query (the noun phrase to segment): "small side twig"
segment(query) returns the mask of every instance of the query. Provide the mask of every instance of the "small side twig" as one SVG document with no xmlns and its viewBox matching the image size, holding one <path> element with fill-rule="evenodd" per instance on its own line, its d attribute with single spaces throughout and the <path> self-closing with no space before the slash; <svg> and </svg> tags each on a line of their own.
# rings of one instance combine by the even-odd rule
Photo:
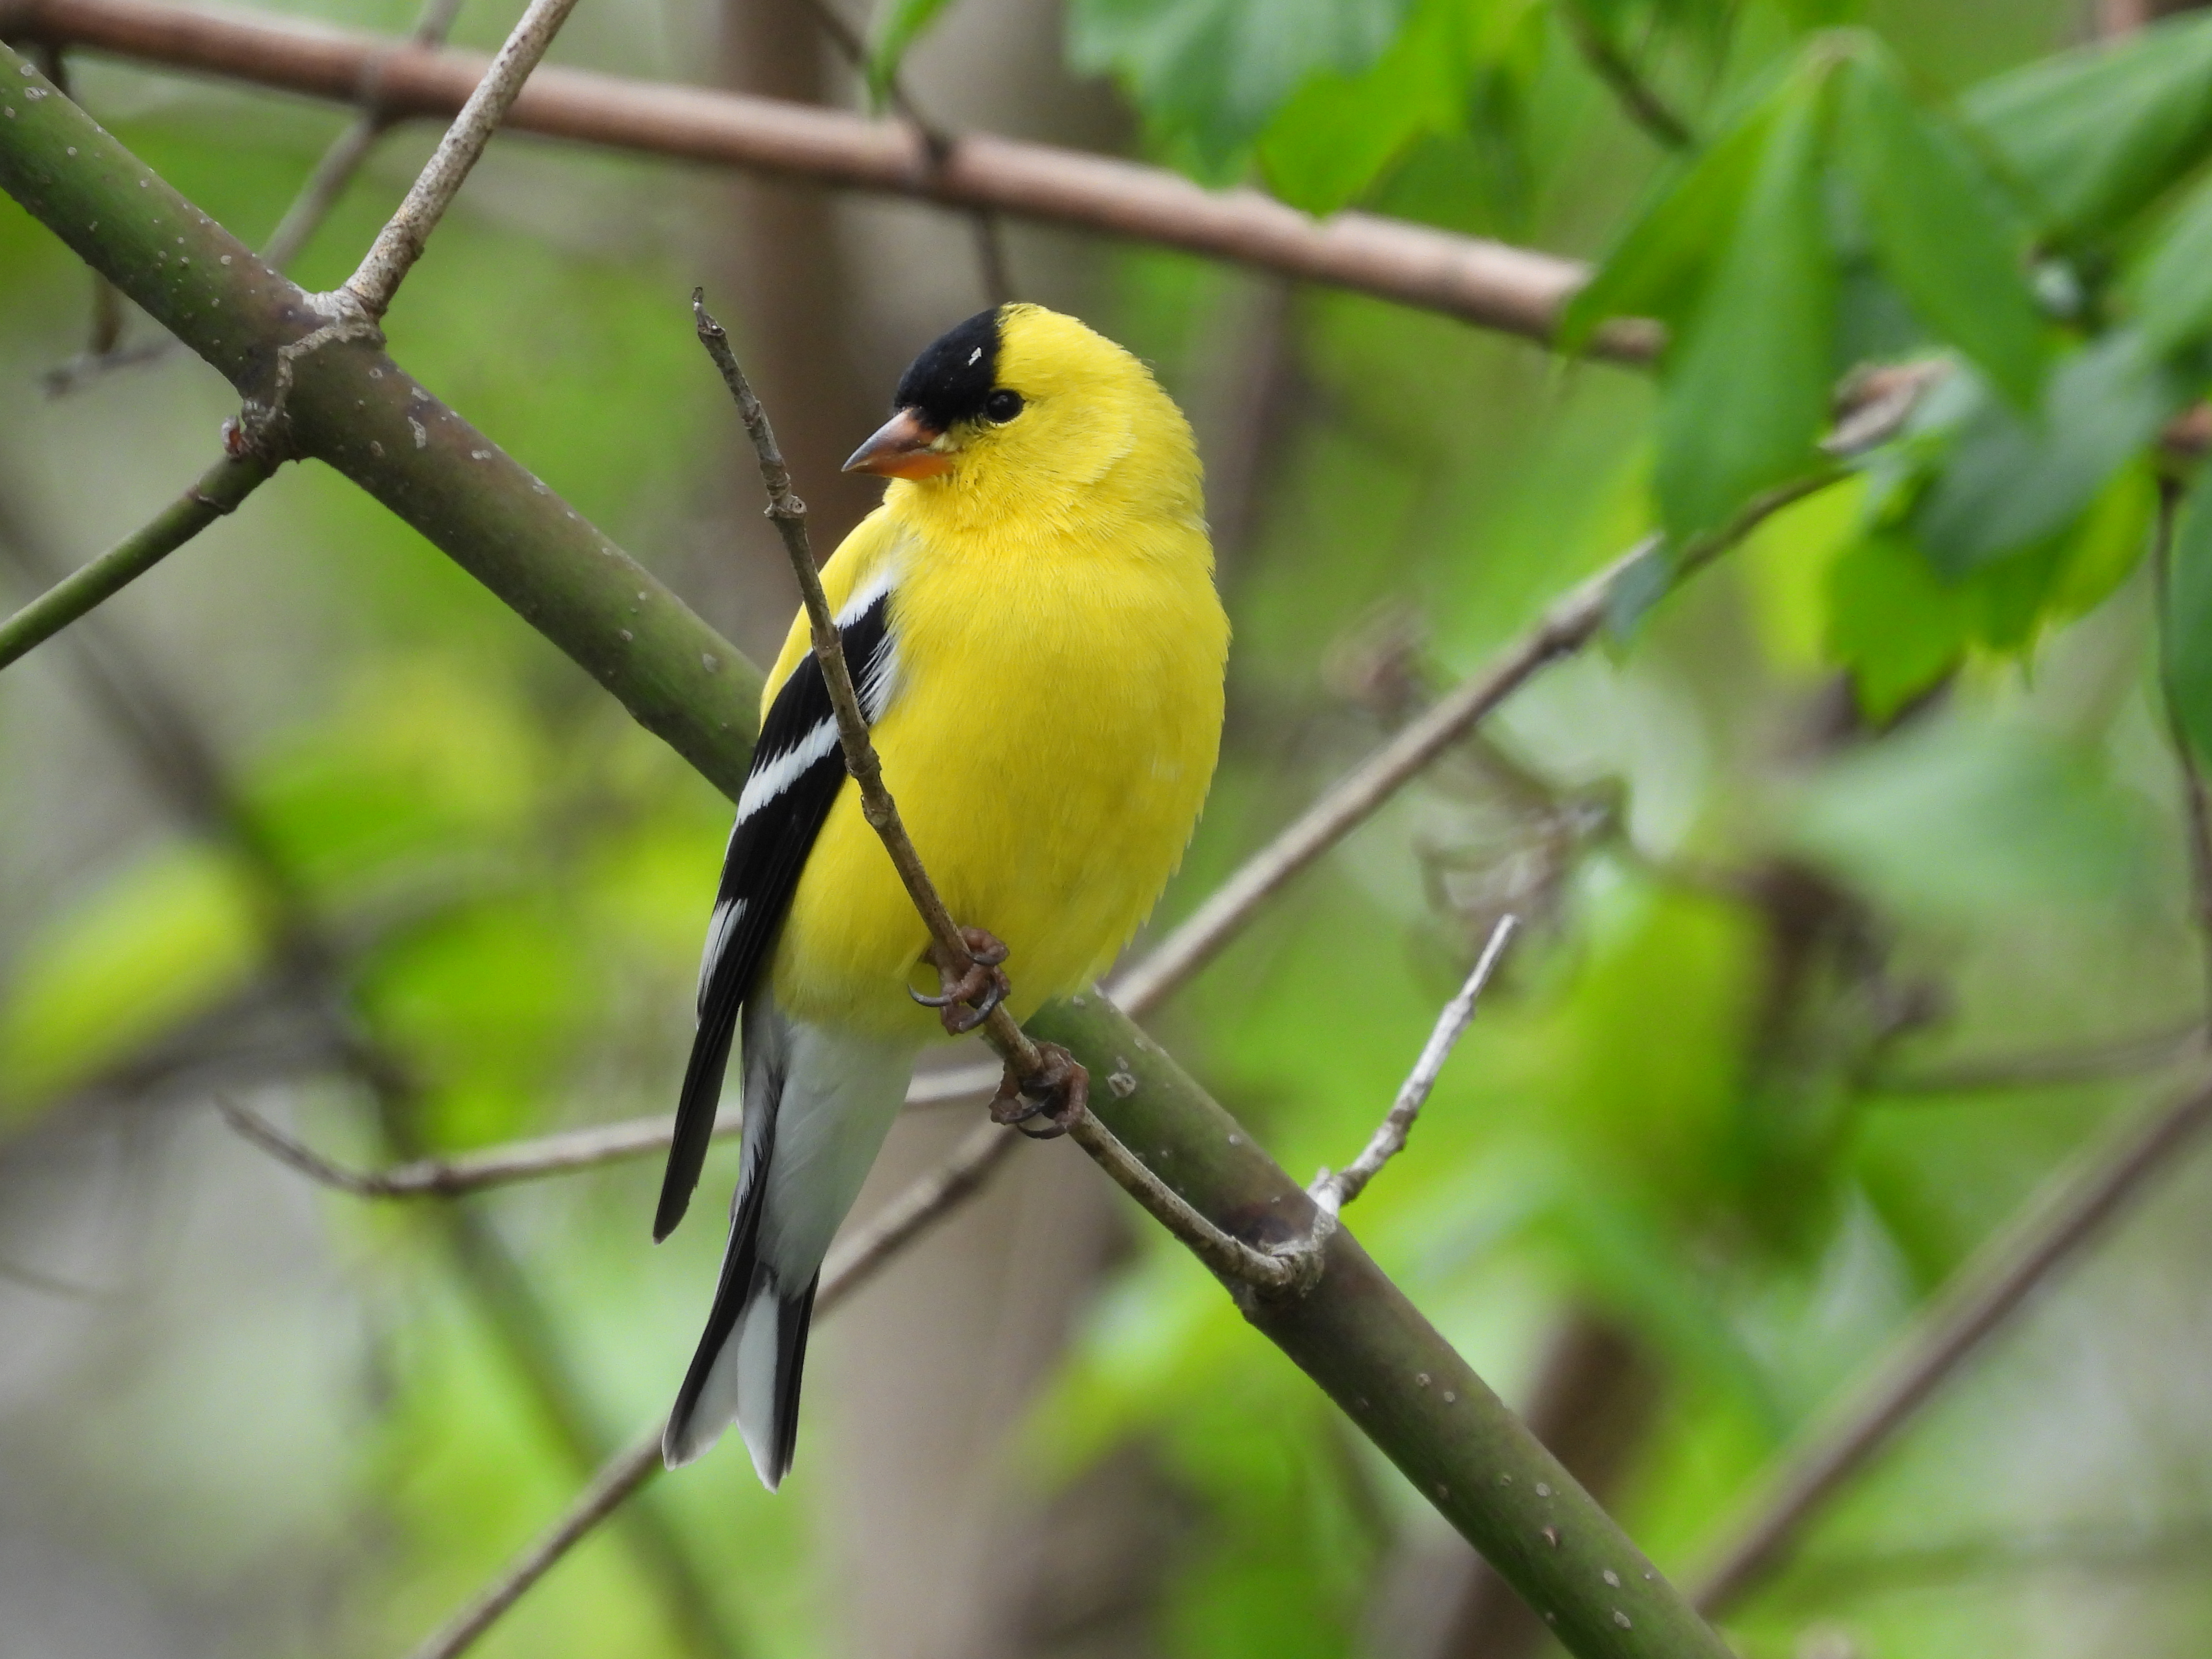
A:
<svg viewBox="0 0 2212 1659">
<path fill-rule="evenodd" d="M 230 513 L 273 473 L 272 464 L 256 453 L 226 455 L 159 515 L 105 553 L 95 557 L 0 623 L 0 669 L 7 666 L 117 592 L 222 517 Z"/>
<path fill-rule="evenodd" d="M 693 307 L 698 336 L 724 378 L 754 446 L 769 503 L 767 510 L 781 535 L 809 618 L 813 651 L 827 684 L 848 771 L 860 792 L 864 816 L 883 842 L 933 940 L 935 963 L 948 985 L 970 975 L 977 965 L 967 937 L 949 913 L 905 830 L 895 801 L 886 787 L 807 538 L 805 504 L 797 498 L 768 417 L 735 358 L 725 330 L 704 308 L 702 293 L 694 290 Z M 1066 1133 L 1143 1206 L 1220 1275 L 1268 1292 L 1291 1291 L 1310 1283 L 1317 1257 L 1260 1251 L 1220 1229 L 1157 1176 L 1078 1100 L 1072 1109 Z M 1024 1089 L 1056 1071 L 1053 1060 L 1016 1024 L 1001 999 L 994 1002 L 979 1029 Z"/>
<path fill-rule="evenodd" d="M 380 320 L 496 130 L 576 3 L 576 0 L 533 0 L 507 39 L 399 206 L 343 289 L 368 321 Z"/>
<path fill-rule="evenodd" d="M 1410 1133 L 1452 1051 L 1472 1022 L 1477 1003 L 1517 927 L 1517 918 L 1509 914 L 1499 919 L 1462 987 L 1442 1011 L 1428 1040 L 1382 1121 L 1354 1162 L 1338 1173 L 1322 1169 L 1308 1190 L 1320 1210 L 1322 1228 L 1333 1225 L 1342 1207 L 1357 1199 L 1388 1161 L 1405 1149 Z"/>
</svg>

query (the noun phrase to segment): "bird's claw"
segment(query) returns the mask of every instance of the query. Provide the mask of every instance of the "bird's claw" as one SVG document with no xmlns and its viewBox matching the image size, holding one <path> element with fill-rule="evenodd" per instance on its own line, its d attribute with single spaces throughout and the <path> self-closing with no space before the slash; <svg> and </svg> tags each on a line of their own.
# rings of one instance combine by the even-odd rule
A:
<svg viewBox="0 0 2212 1659">
<path fill-rule="evenodd" d="M 1009 1066 L 989 1105 L 993 1121 L 1013 1127 L 1034 1139 L 1052 1139 L 1066 1134 L 1087 1111 L 1088 1072 L 1066 1048 L 1048 1042 L 1036 1044 L 1042 1063 L 1040 1069 L 1025 1079 L 1018 1077 Z"/>
<path fill-rule="evenodd" d="M 939 1010 L 944 1028 L 950 1036 L 963 1036 L 980 1026 L 1010 993 L 1010 983 L 999 965 L 1006 960 L 1010 948 L 986 930 L 979 927 L 963 927 L 960 931 L 970 963 L 958 975 L 950 975 L 939 963 L 940 994 L 933 996 L 909 987 L 909 994 L 917 1004 Z"/>
</svg>

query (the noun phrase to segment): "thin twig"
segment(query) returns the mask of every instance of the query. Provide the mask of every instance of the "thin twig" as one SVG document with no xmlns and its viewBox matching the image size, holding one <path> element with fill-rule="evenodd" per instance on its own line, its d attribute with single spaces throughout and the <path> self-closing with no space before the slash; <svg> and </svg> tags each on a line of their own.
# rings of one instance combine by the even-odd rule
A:
<svg viewBox="0 0 2212 1659">
<path fill-rule="evenodd" d="M 270 463 L 256 454 L 226 455 L 159 515 L 115 546 L 85 564 L 0 624 L 0 669 L 7 666 L 117 592 L 237 506 L 271 475 Z"/>
<path fill-rule="evenodd" d="M 912 1242 L 973 1196 L 1017 1143 L 1016 1134 L 994 1124 L 984 1124 L 973 1132 L 935 1169 L 916 1178 L 838 1251 L 825 1269 L 816 1305 L 817 1317 L 824 1316 L 855 1292 Z M 501 1577 L 455 1619 L 416 1650 L 411 1659 L 456 1659 L 579 1541 L 665 1467 L 661 1449 L 665 1423 L 660 1423 L 604 1466 L 562 1516 L 521 1554 Z"/>
<path fill-rule="evenodd" d="M 578 0 L 533 0 L 507 39 L 408 192 L 344 288 L 370 320 L 380 319 L 434 229 Z"/>
<path fill-rule="evenodd" d="M 720 325 L 704 309 L 702 294 L 695 290 L 693 303 L 696 331 L 729 388 L 754 446 L 769 503 L 767 512 L 779 530 L 809 618 L 813 650 L 828 688 L 848 771 L 860 793 L 864 817 L 878 835 L 933 939 L 935 963 L 948 984 L 971 973 L 976 965 L 968 941 L 945 907 L 903 827 L 896 803 L 886 787 L 806 536 L 805 505 L 792 491 L 790 476 L 765 411 L 747 381 Z M 1067 1133 L 1126 1190 L 1218 1273 L 1271 1292 L 1293 1290 L 1307 1283 L 1319 1256 L 1315 1253 L 1275 1255 L 1255 1249 L 1221 1230 L 1153 1173 L 1086 1109 L 1081 1109 L 1067 1127 Z M 1050 1061 L 1013 1019 L 1002 998 L 991 1005 L 980 1029 L 1014 1078 L 1026 1084 L 1048 1073 Z"/>
<path fill-rule="evenodd" d="M 1383 1121 L 1354 1162 L 1338 1173 L 1322 1170 L 1309 1190 L 1324 1216 L 1333 1221 L 1345 1206 L 1356 1200 L 1388 1161 L 1405 1148 L 1409 1134 L 1452 1051 L 1472 1022 L 1477 1003 L 1516 931 L 1518 919 L 1508 914 L 1499 919 L 1463 986 L 1442 1011 L 1430 1036 Z"/>
<path fill-rule="evenodd" d="M 1738 1518 L 1729 1525 L 1692 1600 L 1709 1616 L 1723 1612 L 1786 1560 L 1804 1522 L 1873 1456 L 1980 1345 L 2157 1176 L 2172 1169 L 2179 1153 L 2212 1122 L 2212 1088 L 2200 1088 L 2126 1126 L 2117 1139 L 2097 1147 L 2055 1179 L 1960 1269 L 1870 1373 L 1784 1456 Z"/>
</svg>

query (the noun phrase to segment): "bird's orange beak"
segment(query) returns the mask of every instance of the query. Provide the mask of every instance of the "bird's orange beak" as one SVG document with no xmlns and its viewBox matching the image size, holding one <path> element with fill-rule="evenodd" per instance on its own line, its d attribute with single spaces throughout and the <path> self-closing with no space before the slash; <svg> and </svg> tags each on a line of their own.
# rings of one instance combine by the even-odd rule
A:
<svg viewBox="0 0 2212 1659">
<path fill-rule="evenodd" d="M 934 447 L 944 435 L 928 425 L 914 408 L 902 409 L 875 433 L 842 465 L 845 472 L 865 472 L 889 477 L 915 479 L 940 475 L 949 471 L 952 463 L 949 455 Z"/>
</svg>

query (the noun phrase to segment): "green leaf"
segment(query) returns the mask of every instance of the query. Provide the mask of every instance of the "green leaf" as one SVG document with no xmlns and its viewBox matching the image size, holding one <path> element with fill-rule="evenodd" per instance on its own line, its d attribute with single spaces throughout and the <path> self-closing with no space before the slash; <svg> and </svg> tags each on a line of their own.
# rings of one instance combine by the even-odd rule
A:
<svg viewBox="0 0 2212 1659">
<path fill-rule="evenodd" d="M 1742 203 L 1691 321 L 1668 356 L 1658 417 L 1655 488 L 1663 524 L 1674 544 L 1723 522 L 1759 491 L 1798 474 L 1816 459 L 1815 442 L 1827 419 L 1836 315 L 1836 276 L 1826 224 L 1819 160 L 1825 113 L 1825 80 L 1800 76 L 1776 113 Z"/>
<path fill-rule="evenodd" d="M 2108 597 L 2135 567 L 2145 550 L 2156 497 L 2155 476 L 2140 458 L 2120 470 L 2072 523 L 2026 550 L 1959 576 L 1947 574 L 1907 532 L 1896 526 L 1877 528 L 1839 557 L 1830 571 L 1826 644 L 1830 655 L 1852 672 L 1862 705 L 1871 719 L 1882 722 L 1951 671 L 1973 647 L 2012 655 L 2027 651 L 2050 624 L 2082 614 Z"/>
<path fill-rule="evenodd" d="M 2069 238 L 2087 238 L 2115 227 L 2166 190 L 2203 155 L 2212 133 L 2212 17 L 2173 18 L 2143 29 L 2118 43 L 2090 46 L 2044 60 L 1981 85 L 1963 100 L 1963 112 L 2041 207 L 2046 228 Z"/>
<path fill-rule="evenodd" d="M 1071 64 L 1081 74 L 1110 73 L 1125 87 L 1157 138 L 1183 151 L 1201 173 L 1224 177 L 1285 104 L 1315 76 L 1328 71 L 1353 76 L 1372 65 L 1405 27 L 1412 0 L 1075 0 L 1067 20 Z"/>
<path fill-rule="evenodd" d="M 866 75 L 872 100 L 880 108 L 908 50 L 933 24 L 950 0 L 890 0 L 873 23 Z"/>
<path fill-rule="evenodd" d="M 1856 544 L 1838 559 L 1829 573 L 1826 645 L 1832 658 L 1851 672 L 1862 708 L 1874 722 L 1885 723 L 1906 704 L 1944 678 L 1962 657 L 1969 637 L 1968 600 L 1958 586 L 1945 583 L 1918 550 L 1900 534 L 1878 532 Z"/>
<path fill-rule="evenodd" d="M 1757 103 L 1700 154 L 1663 178 L 1587 284 L 1564 309 L 1559 331 L 1559 349 L 1571 353 L 1583 348 L 1601 322 L 1618 316 L 1646 316 L 1676 323 L 1689 312 L 1753 185 L 1784 101 L 1778 95 Z"/>
<path fill-rule="evenodd" d="M 2039 543 L 2070 523 L 2127 459 L 2145 447 L 2191 394 L 2191 382 L 2181 369 L 2150 356 L 2139 333 L 2123 329 L 2065 358 L 2050 375 L 2040 416 L 2025 419 L 1985 392 L 1972 399 L 1954 430 L 1948 459 L 1911 510 L 1912 533 L 1940 569 L 1957 576 Z"/>
<path fill-rule="evenodd" d="M 1844 70 L 1839 148 L 1863 201 L 1879 263 L 1928 326 L 1972 359 L 2006 396 L 2024 408 L 2034 405 L 2044 370 L 2043 326 L 2023 274 L 2023 250 L 1972 155 L 1948 129 L 1907 99 L 1885 53 L 1871 52 L 1853 58 Z"/>
<path fill-rule="evenodd" d="M 1312 76 L 1279 111 L 1259 139 L 1257 156 L 1270 191 L 1292 205 L 1316 215 L 1335 211 L 1365 191 L 1419 137 L 1460 131 L 1467 123 L 1471 75 L 1487 43 L 1469 40 L 1468 13 L 1456 0 L 1420 0 L 1404 31 L 1373 64 L 1358 75 L 1324 70 Z"/>
<path fill-rule="evenodd" d="M 2175 531 L 2163 639 L 2165 678 L 2177 720 L 2200 757 L 2212 760 L 2212 502 L 2200 484 L 2191 496 Z"/>
<path fill-rule="evenodd" d="M 2193 189 L 2142 260 L 2137 289 L 2137 321 L 2149 350 L 2162 356 L 2205 341 L 2212 333 L 2212 178 Z"/>
</svg>

